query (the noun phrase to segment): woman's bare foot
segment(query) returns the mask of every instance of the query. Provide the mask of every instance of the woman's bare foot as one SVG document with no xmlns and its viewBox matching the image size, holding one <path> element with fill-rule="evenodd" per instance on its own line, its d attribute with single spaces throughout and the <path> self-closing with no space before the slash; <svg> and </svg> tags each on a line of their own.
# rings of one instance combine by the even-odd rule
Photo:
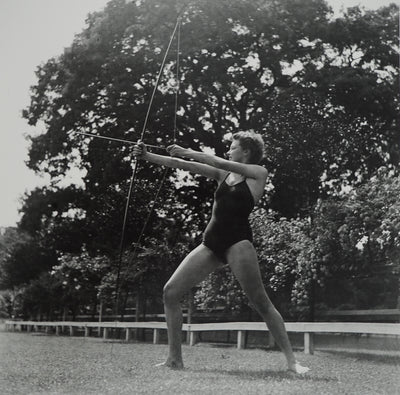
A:
<svg viewBox="0 0 400 395">
<path fill-rule="evenodd" d="M 296 361 L 293 365 L 289 366 L 288 370 L 297 374 L 304 374 L 310 371 L 310 369 L 301 365 L 297 362 Z"/>
<path fill-rule="evenodd" d="M 174 370 L 180 370 L 184 368 L 183 362 L 181 361 L 172 361 L 168 359 L 168 360 L 162 363 L 157 364 L 156 367 L 167 367 Z"/>
</svg>

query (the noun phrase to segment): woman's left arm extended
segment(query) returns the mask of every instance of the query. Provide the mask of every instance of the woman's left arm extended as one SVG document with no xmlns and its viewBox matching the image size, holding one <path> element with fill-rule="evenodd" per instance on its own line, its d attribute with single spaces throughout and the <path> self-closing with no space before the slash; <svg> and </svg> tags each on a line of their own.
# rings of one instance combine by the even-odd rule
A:
<svg viewBox="0 0 400 395">
<path fill-rule="evenodd" d="M 177 145 L 173 145 L 168 147 L 168 152 L 173 156 L 177 156 L 192 159 L 198 162 L 203 163 L 216 168 L 230 172 L 240 174 L 247 178 L 260 179 L 266 179 L 268 172 L 265 168 L 259 165 L 242 163 L 224 159 L 217 156 L 205 153 L 183 148 Z"/>
</svg>

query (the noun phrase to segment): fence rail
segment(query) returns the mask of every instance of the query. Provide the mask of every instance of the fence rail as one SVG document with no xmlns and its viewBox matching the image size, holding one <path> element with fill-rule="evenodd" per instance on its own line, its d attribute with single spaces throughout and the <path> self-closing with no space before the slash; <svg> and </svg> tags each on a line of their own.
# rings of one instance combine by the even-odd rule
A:
<svg viewBox="0 0 400 395">
<path fill-rule="evenodd" d="M 326 318 L 330 319 L 335 318 L 350 319 L 354 318 L 360 320 L 370 320 L 377 319 L 383 321 L 389 321 L 400 322 L 400 309 L 375 309 L 373 310 L 369 309 L 364 310 L 331 310 L 320 312 L 317 311 L 316 316 L 320 318 Z"/>
<path fill-rule="evenodd" d="M 153 344 L 159 343 L 160 335 L 160 331 L 168 329 L 165 322 L 87 322 L 65 321 L 21 321 L 7 320 L 5 323 L 5 329 L 11 331 L 26 331 L 28 332 L 45 330 L 48 334 L 52 329 L 57 336 L 68 330 L 70 336 L 76 335 L 77 328 L 83 330 L 85 337 L 91 336 L 93 330 L 97 330 L 97 335 L 107 339 L 112 329 L 121 329 L 125 330 L 125 340 L 128 341 L 132 339 L 132 331 L 138 329 L 153 329 Z M 321 333 L 333 333 L 348 334 L 350 333 L 380 335 L 400 336 L 400 324 L 396 323 L 377 323 L 319 322 L 298 322 L 294 323 L 285 323 L 287 332 L 304 333 L 304 352 L 307 354 L 313 354 L 314 350 L 314 334 Z M 199 340 L 199 333 L 209 331 L 237 331 L 237 348 L 241 349 L 245 347 L 245 336 L 247 331 L 268 331 L 264 322 L 226 322 L 220 323 L 183 324 L 182 330 L 189 334 L 189 344 L 193 347 Z M 269 332 L 269 344 L 273 346 L 274 340 Z"/>
<path fill-rule="evenodd" d="M 321 320 L 341 318 L 346 320 L 347 323 L 349 319 L 356 321 L 360 320 L 371 322 L 400 322 L 400 309 L 395 308 L 393 309 L 381 309 L 347 310 L 334 310 L 316 311 L 315 316 L 317 317 L 317 321 Z M 204 320 L 208 320 L 212 321 L 216 319 L 220 321 L 225 317 L 221 309 L 216 309 L 210 312 L 198 310 L 192 316 Z M 121 315 L 102 314 L 102 316 L 96 315 L 78 315 L 73 319 L 81 321 L 98 320 L 100 317 L 102 321 L 116 321 L 121 319 Z M 165 320 L 165 314 L 160 313 L 156 314 L 146 314 L 145 318 L 140 319 L 153 320 Z M 136 321 L 135 308 L 129 308 L 129 314 L 124 314 L 122 319 Z M 183 309 L 183 318 L 187 317 L 188 313 Z M 67 317 L 66 320 L 71 319 L 71 317 Z"/>
</svg>

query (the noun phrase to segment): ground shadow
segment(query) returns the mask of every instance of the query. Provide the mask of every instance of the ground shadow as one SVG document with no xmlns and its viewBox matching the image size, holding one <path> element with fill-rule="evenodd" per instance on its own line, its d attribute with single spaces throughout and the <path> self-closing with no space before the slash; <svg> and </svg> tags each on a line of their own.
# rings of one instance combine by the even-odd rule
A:
<svg viewBox="0 0 400 395">
<path fill-rule="evenodd" d="M 335 378 L 329 377 L 320 377 L 316 376 L 311 373 L 306 374 L 302 375 L 298 375 L 292 372 L 286 371 L 275 371 L 263 369 L 264 370 L 247 370 L 243 369 L 239 370 L 215 369 L 208 368 L 196 369 L 189 369 L 192 372 L 197 372 L 202 374 L 207 373 L 219 374 L 223 375 L 234 376 L 238 377 L 242 379 L 253 380 L 257 379 L 261 380 L 272 379 L 281 381 L 282 380 L 294 380 L 326 382 L 332 382 L 339 381 Z"/>
<path fill-rule="evenodd" d="M 332 354 L 338 357 L 342 357 L 343 359 L 352 358 L 362 361 L 367 361 L 380 364 L 393 365 L 400 365 L 400 355 L 386 354 L 384 352 L 380 353 L 373 353 L 365 351 L 365 352 L 358 351 L 336 350 L 324 350 L 323 352 L 328 354 Z"/>
</svg>

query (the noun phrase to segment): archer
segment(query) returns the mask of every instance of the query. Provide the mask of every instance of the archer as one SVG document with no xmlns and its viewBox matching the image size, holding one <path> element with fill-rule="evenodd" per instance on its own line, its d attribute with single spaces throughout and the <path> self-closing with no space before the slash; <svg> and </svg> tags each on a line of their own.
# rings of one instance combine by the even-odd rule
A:
<svg viewBox="0 0 400 395">
<path fill-rule="evenodd" d="M 309 369 L 297 363 L 281 316 L 270 300 L 263 285 L 256 252 L 252 242 L 252 233 L 248 219 L 249 215 L 262 196 L 268 175 L 267 170 L 258 164 L 263 156 L 264 144 L 260 135 L 252 132 L 239 132 L 234 134 L 228 155 L 229 160 L 205 153 L 183 148 L 177 145 L 172 145 L 167 148 L 170 157 L 147 152 L 145 144 L 140 141 L 134 147 L 133 153 L 136 158 L 157 164 L 189 171 L 218 181 L 211 218 L 203 235 L 203 242 L 186 256 L 164 287 L 164 305 L 168 330 L 169 352 L 166 362 L 161 365 L 177 369 L 183 369 L 181 344 L 182 316 L 180 301 L 183 295 L 212 272 L 223 265 L 228 264 L 251 303 L 260 314 L 286 357 L 288 370 L 297 373 L 306 373 Z"/>
</svg>

